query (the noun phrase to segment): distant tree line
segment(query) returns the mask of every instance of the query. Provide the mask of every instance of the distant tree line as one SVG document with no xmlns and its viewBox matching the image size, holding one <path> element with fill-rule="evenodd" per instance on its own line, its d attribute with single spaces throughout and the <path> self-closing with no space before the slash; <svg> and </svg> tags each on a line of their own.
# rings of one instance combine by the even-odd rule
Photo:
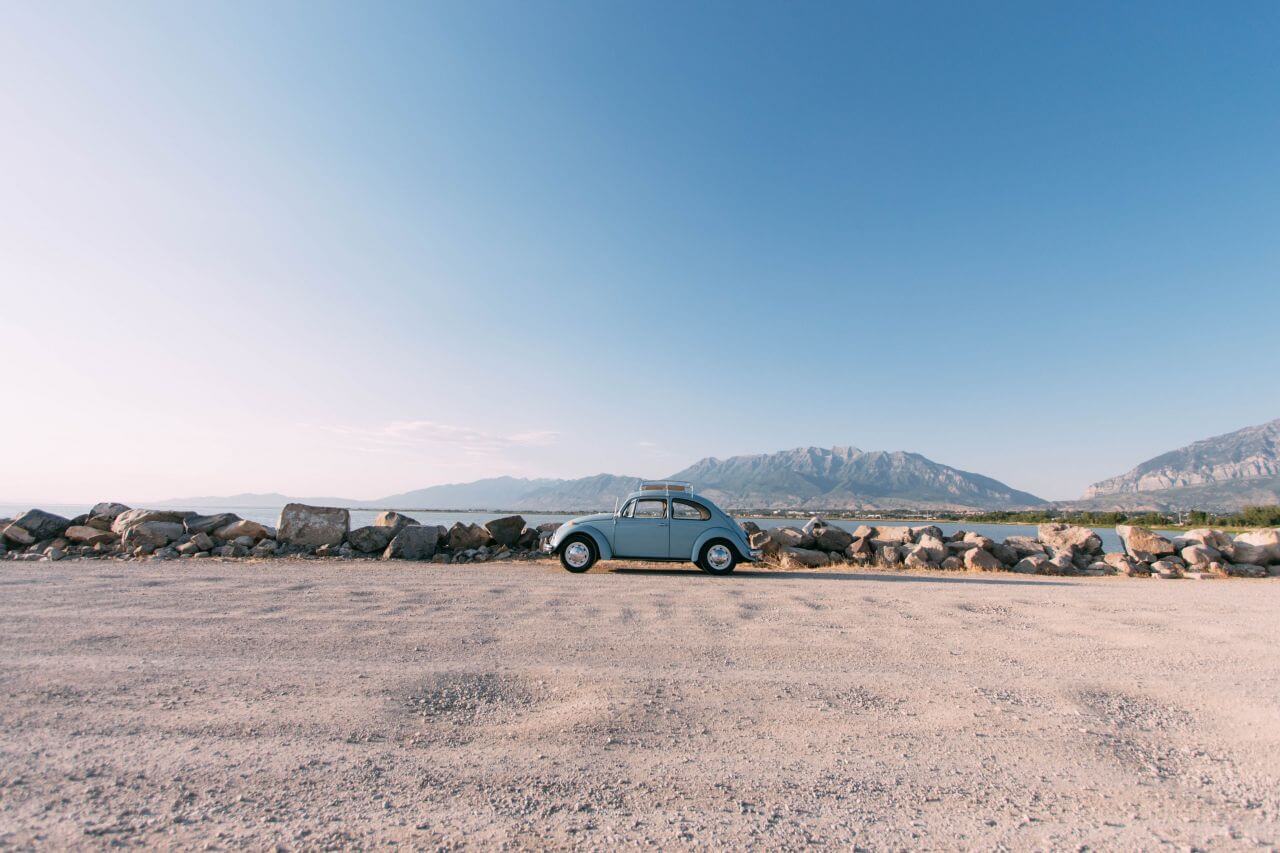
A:
<svg viewBox="0 0 1280 853">
<path fill-rule="evenodd" d="M 993 511 L 980 514 L 963 516 L 965 520 L 1002 523 L 1034 524 L 1066 521 L 1086 526 L 1099 527 L 1127 524 L 1147 526 L 1175 525 L 1197 527 L 1280 527 L 1280 505 L 1248 506 L 1236 513 L 1220 514 L 1199 510 L 1176 513 L 1143 512 L 1139 513 L 1083 511 L 1067 512 L 1048 510 L 1014 511 Z"/>
</svg>

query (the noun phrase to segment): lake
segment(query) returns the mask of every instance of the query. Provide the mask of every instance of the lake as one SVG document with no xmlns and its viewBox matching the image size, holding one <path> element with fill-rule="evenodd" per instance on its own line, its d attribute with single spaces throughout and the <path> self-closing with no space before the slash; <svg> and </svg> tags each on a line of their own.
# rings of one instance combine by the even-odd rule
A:
<svg viewBox="0 0 1280 853">
<path fill-rule="evenodd" d="M 947 534 L 960 530 L 977 532 L 996 541 L 1015 535 L 1036 536 L 1036 525 L 1000 524 L 968 522 L 931 522 L 916 520 L 884 520 L 868 521 L 833 519 L 830 524 L 852 531 L 862 524 L 874 526 L 922 526 L 933 524 Z M 480 523 L 499 517 L 501 513 L 477 512 L 401 511 L 406 515 L 424 524 L 451 525 L 455 522 Z M 272 526 L 278 522 L 281 507 L 199 506 L 186 508 L 204 514 L 231 512 L 243 518 Z M 562 522 L 574 516 L 567 514 L 543 513 L 521 513 L 529 525 L 534 526 L 548 522 Z M 1106 551 L 1122 551 L 1121 543 L 1113 527 L 1093 528 L 1100 537 Z M 750 519 L 765 529 L 787 525 L 802 526 L 805 521 L 798 519 L 740 517 L 740 520 Z M 73 517 L 88 511 L 91 505 L 46 505 L 39 508 L 67 517 Z M 380 510 L 352 509 L 351 524 L 353 528 L 371 524 Z M 0 517 L 14 517 L 30 507 L 0 504 Z M 1164 535 L 1173 536 L 1177 533 L 1162 531 Z"/>
</svg>

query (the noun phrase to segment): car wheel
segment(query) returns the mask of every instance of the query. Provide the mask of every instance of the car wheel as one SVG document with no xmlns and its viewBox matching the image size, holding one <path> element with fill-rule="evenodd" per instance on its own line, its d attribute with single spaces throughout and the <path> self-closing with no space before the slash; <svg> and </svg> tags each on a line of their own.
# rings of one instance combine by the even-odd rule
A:
<svg viewBox="0 0 1280 853">
<path fill-rule="evenodd" d="M 715 575 L 724 575 L 733 572 L 738 561 L 737 553 L 730 543 L 724 540 L 712 540 L 703 547 L 698 562 L 699 567 L 705 572 Z"/>
<path fill-rule="evenodd" d="M 568 538 L 562 545 L 560 549 L 560 560 L 562 565 L 567 571 L 575 573 L 587 572 L 599 557 L 594 543 L 589 536 L 581 535 L 576 535 Z"/>
</svg>

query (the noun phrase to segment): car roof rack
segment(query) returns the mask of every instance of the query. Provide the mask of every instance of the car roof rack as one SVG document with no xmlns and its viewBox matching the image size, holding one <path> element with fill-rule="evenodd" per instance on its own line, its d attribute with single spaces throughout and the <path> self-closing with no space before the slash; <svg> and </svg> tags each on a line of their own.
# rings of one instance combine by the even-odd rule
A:
<svg viewBox="0 0 1280 853">
<path fill-rule="evenodd" d="M 677 492 L 687 493 L 692 493 L 692 485 L 690 482 L 678 481 L 641 481 L 639 485 L 639 491 Z"/>
</svg>

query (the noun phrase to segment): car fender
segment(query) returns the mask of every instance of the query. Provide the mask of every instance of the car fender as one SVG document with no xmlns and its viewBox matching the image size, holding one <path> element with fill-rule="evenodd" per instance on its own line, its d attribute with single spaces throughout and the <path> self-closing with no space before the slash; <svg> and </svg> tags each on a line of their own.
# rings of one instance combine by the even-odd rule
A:
<svg viewBox="0 0 1280 853">
<path fill-rule="evenodd" d="M 562 527 L 557 530 L 557 535 L 552 544 L 554 552 L 558 553 L 565 539 L 580 533 L 590 536 L 594 541 L 600 560 L 613 560 L 613 553 L 608 539 L 602 531 L 590 525 L 575 525 L 569 528 Z"/>
<path fill-rule="evenodd" d="M 749 543 L 743 543 L 743 535 L 723 526 L 717 526 L 703 532 L 694 543 L 689 560 L 696 562 L 700 555 L 702 549 L 709 540 L 716 539 L 724 539 L 732 543 L 740 558 L 747 561 L 751 560 Z"/>
</svg>

